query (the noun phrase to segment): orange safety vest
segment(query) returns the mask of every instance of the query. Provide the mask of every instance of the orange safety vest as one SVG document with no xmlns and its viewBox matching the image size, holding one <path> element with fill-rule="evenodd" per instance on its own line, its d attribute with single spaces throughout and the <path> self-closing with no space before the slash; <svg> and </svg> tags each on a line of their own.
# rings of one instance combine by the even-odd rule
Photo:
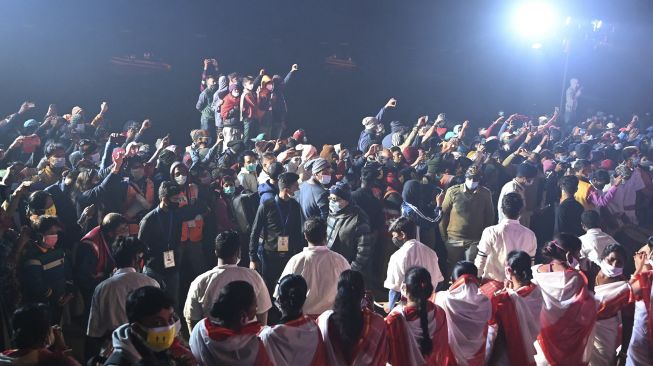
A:
<svg viewBox="0 0 653 366">
<path fill-rule="evenodd" d="M 137 194 L 138 195 L 144 196 L 145 200 L 149 203 L 150 209 L 154 203 L 154 186 L 152 180 L 146 177 L 146 190 L 144 194 L 138 186 L 132 182 L 128 183 L 127 193 L 125 202 L 123 206 L 122 212 L 126 212 L 135 203 Z M 129 235 L 137 235 L 139 231 L 139 223 L 129 223 Z"/>
<path fill-rule="evenodd" d="M 182 243 L 187 241 L 194 242 L 200 242 L 203 238 L 203 229 L 204 221 L 202 216 L 198 215 L 192 220 L 182 222 L 181 241 Z M 198 186 L 192 183 L 188 187 L 186 191 L 181 193 L 182 198 L 180 202 L 180 207 L 183 207 L 189 204 L 194 204 L 198 197 Z"/>
</svg>

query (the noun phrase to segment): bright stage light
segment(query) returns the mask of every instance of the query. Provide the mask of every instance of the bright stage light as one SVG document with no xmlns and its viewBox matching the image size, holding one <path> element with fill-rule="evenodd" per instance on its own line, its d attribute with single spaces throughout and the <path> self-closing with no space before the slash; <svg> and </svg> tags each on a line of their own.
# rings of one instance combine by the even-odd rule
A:
<svg viewBox="0 0 653 366">
<path fill-rule="evenodd" d="M 555 10 L 551 5 L 544 1 L 526 1 L 518 5 L 513 15 L 512 23 L 515 31 L 523 37 L 533 40 L 540 40 L 554 34 L 558 17 Z"/>
<path fill-rule="evenodd" d="M 538 42 L 536 42 L 531 45 L 531 48 L 536 49 L 541 49 L 542 47 L 542 43 Z"/>
</svg>

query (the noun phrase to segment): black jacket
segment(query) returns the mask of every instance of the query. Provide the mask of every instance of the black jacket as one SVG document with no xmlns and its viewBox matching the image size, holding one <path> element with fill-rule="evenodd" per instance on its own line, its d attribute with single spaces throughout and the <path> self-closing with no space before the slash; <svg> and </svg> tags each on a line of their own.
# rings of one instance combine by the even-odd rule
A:
<svg viewBox="0 0 653 366">
<path fill-rule="evenodd" d="M 327 220 L 327 246 L 332 250 L 344 256 L 351 265 L 351 269 L 362 272 L 368 270 L 368 263 L 371 255 L 374 238 L 369 224 L 369 220 L 366 214 L 358 207 L 352 203 L 336 214 L 330 214 Z"/>
<path fill-rule="evenodd" d="M 301 251 L 304 245 L 301 225 L 302 219 L 301 212 L 301 208 L 298 202 L 293 199 L 284 202 L 278 196 L 265 202 L 259 206 L 252 228 L 249 248 L 250 260 L 258 262 L 259 260 L 257 255 L 259 243 L 262 242 L 264 250 L 276 253 L 277 249 L 278 237 L 283 235 L 289 237 L 289 254 L 293 255 Z M 287 218 L 287 224 L 283 225 L 282 218 L 285 222 Z"/>
</svg>

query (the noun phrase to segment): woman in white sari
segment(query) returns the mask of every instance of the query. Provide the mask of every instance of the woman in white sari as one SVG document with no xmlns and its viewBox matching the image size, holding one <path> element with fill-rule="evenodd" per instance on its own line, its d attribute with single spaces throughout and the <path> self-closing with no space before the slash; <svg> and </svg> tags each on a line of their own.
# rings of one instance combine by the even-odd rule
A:
<svg viewBox="0 0 653 366">
<path fill-rule="evenodd" d="M 273 364 L 278 365 L 317 366 L 326 364 L 324 346 L 320 330 L 315 322 L 309 317 L 303 314 L 302 310 L 308 290 L 308 286 L 302 275 L 288 274 L 279 281 L 276 303 L 282 314 L 279 324 L 265 328 L 260 332 L 259 336 Z"/>
<path fill-rule="evenodd" d="M 554 364 L 559 365 L 588 365 L 592 347 L 591 341 L 596 320 L 597 304 L 587 286 L 587 279 L 583 273 L 576 270 L 582 242 L 575 235 L 561 233 L 552 241 L 547 243 L 541 253 L 550 260 L 549 264 L 537 265 L 533 267 L 533 282 L 541 288 L 544 302 L 540 317 L 541 330 L 536 345 L 538 352 L 536 359 L 538 365 Z"/>
<path fill-rule="evenodd" d="M 532 283 L 531 257 L 525 251 L 512 251 L 507 254 L 505 273 L 508 280 L 505 288 L 493 294 L 491 298 L 493 307 L 493 315 L 490 325 L 488 337 L 488 365 L 535 365 L 535 357 L 536 351 L 534 345 L 540 330 L 539 316 L 542 308 L 543 300 L 540 288 Z"/>
<path fill-rule="evenodd" d="M 492 309 L 490 301 L 487 297 L 479 292 L 479 282 L 477 276 L 477 268 L 472 262 L 460 261 L 455 266 L 452 273 L 452 279 L 453 283 L 449 290 L 436 293 L 435 298 L 435 304 L 439 306 L 446 312 L 449 344 L 454 360 L 449 360 L 451 365 L 469 366 L 484 365 L 487 333 L 487 326 L 492 314 Z"/>
</svg>

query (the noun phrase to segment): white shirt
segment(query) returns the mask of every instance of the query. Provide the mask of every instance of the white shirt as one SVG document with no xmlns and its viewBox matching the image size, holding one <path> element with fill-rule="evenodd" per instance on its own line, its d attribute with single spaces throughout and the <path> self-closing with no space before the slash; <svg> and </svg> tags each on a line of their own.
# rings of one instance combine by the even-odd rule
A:
<svg viewBox="0 0 653 366">
<path fill-rule="evenodd" d="M 494 280 L 502 282 L 506 280 L 505 273 L 506 258 L 508 253 L 514 250 L 524 251 L 532 258 L 535 256 L 537 247 L 537 240 L 534 232 L 522 225 L 518 220 L 505 219 L 498 224 L 485 228 L 478 245 L 478 254 L 475 260 L 475 264 L 478 269 L 478 277 Z"/>
<path fill-rule="evenodd" d="M 610 244 L 617 243 L 617 241 L 609 235 L 598 228 L 594 228 L 588 230 L 585 234 L 579 237 L 581 241 L 582 245 L 580 253 L 582 258 L 587 258 L 598 265 L 600 265 L 602 254 L 605 248 Z"/>
<path fill-rule="evenodd" d="M 498 200 L 498 222 L 502 222 L 506 218 L 504 214 L 501 206 L 504 196 L 509 193 L 516 193 L 520 195 L 522 199 L 524 206 L 526 201 L 525 192 L 525 186 L 517 183 L 514 179 L 506 183 L 505 183 L 501 190 Z"/>
<path fill-rule="evenodd" d="M 289 274 L 297 274 L 303 276 L 307 283 L 308 289 L 306 300 L 303 307 L 304 314 L 311 315 L 318 315 L 332 308 L 337 291 L 337 284 L 340 274 L 344 271 L 350 269 L 348 261 L 340 254 L 330 250 L 325 246 L 311 246 L 304 247 L 302 251 L 290 258 L 283 271 L 280 277 L 281 278 Z M 278 295 L 278 285 L 274 293 L 276 298 Z"/>
<path fill-rule="evenodd" d="M 253 192 L 257 192 L 258 188 L 258 183 L 257 176 L 255 172 L 249 172 L 243 167 L 238 175 L 238 179 L 242 187 L 246 190 Z"/>
<path fill-rule="evenodd" d="M 435 289 L 438 283 L 444 280 L 438 265 L 438 256 L 433 250 L 415 239 L 407 240 L 391 257 L 388 264 L 387 275 L 384 285 L 385 288 L 399 292 L 401 291 L 401 286 L 404 281 L 406 271 L 412 267 L 417 266 L 421 266 L 428 270 L 431 275 L 432 284 Z"/>
<path fill-rule="evenodd" d="M 270 309 L 272 305 L 267 288 L 261 276 L 254 270 L 248 268 L 240 267 L 234 264 L 219 265 L 200 275 L 191 283 L 183 312 L 186 320 L 189 325 L 191 321 L 197 321 L 210 316 L 210 311 L 214 303 L 217 299 L 222 288 L 229 283 L 238 280 L 246 281 L 252 285 L 256 298 L 258 315 L 264 313 Z"/>
<path fill-rule="evenodd" d="M 147 286 L 153 286 L 158 288 L 159 284 L 153 279 L 144 274 L 136 272 L 133 267 L 117 269 L 111 277 L 101 282 L 95 289 L 91 304 L 89 317 L 86 334 L 91 337 L 102 337 L 112 332 L 121 325 L 128 322 L 125 306 L 128 295 L 134 290 Z"/>
</svg>

